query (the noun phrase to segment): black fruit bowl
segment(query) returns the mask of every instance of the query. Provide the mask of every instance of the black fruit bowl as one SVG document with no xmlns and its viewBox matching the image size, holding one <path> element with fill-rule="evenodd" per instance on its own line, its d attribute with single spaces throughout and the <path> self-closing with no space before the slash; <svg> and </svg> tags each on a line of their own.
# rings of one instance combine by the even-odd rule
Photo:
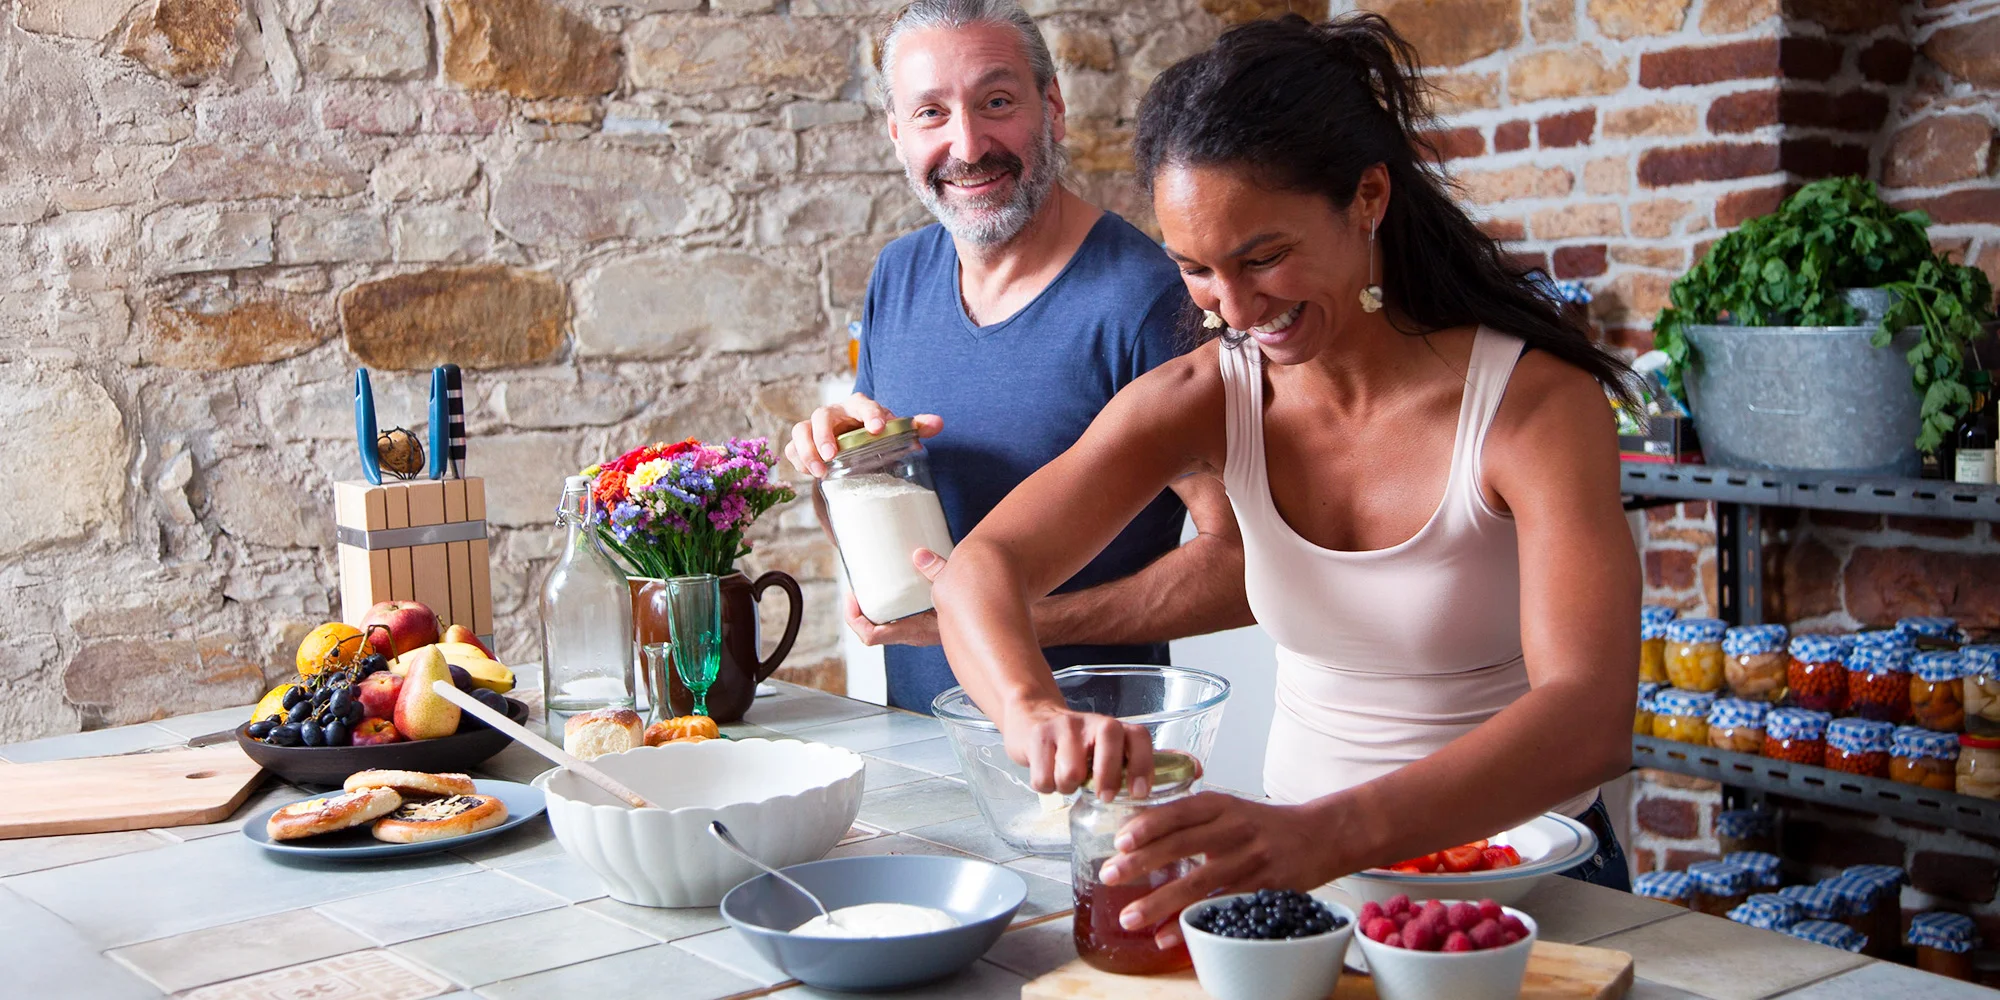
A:
<svg viewBox="0 0 2000 1000">
<path fill-rule="evenodd" d="M 235 730 L 236 740 L 250 758 L 287 781 L 302 785 L 340 786 L 354 771 L 385 769 L 431 772 L 467 772 L 506 747 L 512 738 L 467 715 L 463 716 L 460 731 L 448 737 L 357 747 L 282 747 L 260 742 L 247 735 L 248 720 Z M 524 724 L 530 712 L 526 705 L 509 697 L 504 699 L 509 719 Z"/>
</svg>

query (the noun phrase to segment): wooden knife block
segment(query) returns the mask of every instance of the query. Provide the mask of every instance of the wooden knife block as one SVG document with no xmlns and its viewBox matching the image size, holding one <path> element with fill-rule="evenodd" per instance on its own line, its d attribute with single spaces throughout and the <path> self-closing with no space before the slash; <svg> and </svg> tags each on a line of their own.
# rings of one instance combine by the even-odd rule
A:
<svg viewBox="0 0 2000 1000">
<path fill-rule="evenodd" d="M 335 482 L 335 495 L 342 620 L 355 625 L 374 603 L 393 600 L 419 601 L 436 612 L 442 625 L 465 624 L 491 648 L 493 644 L 491 585 L 483 478 L 391 481 L 376 485 L 361 481 Z"/>
</svg>

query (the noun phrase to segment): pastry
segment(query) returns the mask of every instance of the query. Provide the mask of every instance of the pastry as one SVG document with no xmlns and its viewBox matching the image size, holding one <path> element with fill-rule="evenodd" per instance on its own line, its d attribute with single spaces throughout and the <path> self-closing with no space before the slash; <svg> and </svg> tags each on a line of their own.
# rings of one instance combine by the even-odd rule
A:
<svg viewBox="0 0 2000 1000">
<path fill-rule="evenodd" d="M 467 795 L 476 793 L 474 782 L 469 776 L 461 773 L 431 773 L 397 770 L 366 770 L 349 775 L 344 784 L 345 790 L 351 792 L 366 788 L 391 788 L 404 797 Z"/>
<path fill-rule="evenodd" d="M 606 708 L 569 717 L 564 726 L 564 749 L 573 756 L 586 761 L 603 755 L 622 752 L 643 745 L 644 730 L 639 713 L 629 708 Z"/>
<path fill-rule="evenodd" d="M 648 746 L 656 746 L 672 742 L 691 742 L 719 738 L 719 727 L 710 717 L 690 715 L 659 721 L 647 728 L 644 735 L 644 743 Z"/>
<path fill-rule="evenodd" d="M 391 812 L 402 804 L 402 797 L 390 788 L 368 788 L 292 804 L 276 810 L 267 824 L 267 833 L 273 841 L 295 840 L 359 826 L 377 819 Z"/>
<path fill-rule="evenodd" d="M 429 800 L 403 803 L 388 815 L 376 821 L 372 831 L 375 838 L 386 842 L 408 844 L 461 836 L 492 828 L 505 822 L 508 814 L 504 803 L 491 796 L 468 794 Z"/>
</svg>

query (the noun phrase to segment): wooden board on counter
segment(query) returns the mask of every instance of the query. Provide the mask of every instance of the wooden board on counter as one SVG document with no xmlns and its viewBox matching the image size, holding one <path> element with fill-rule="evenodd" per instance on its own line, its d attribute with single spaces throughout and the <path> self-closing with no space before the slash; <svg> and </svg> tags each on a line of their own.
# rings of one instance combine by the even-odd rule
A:
<svg viewBox="0 0 2000 1000">
<path fill-rule="evenodd" d="M 14 765 L 0 769 L 0 801 L 9 804 L 0 814 L 0 839 L 161 828 L 217 822 L 226 819 L 240 806 L 257 784 L 263 770 L 234 742 L 201 748 Z"/>
<path fill-rule="evenodd" d="M 1633 983 L 1633 960 L 1628 953 L 1603 949 L 1539 941 L 1533 946 L 1520 1000 L 1621 1000 Z M 1078 959 L 1025 985 L 1022 1000 L 1206 1000 L 1193 971 L 1150 977 L 1121 976 L 1094 969 Z M 1343 975 L 1331 1000 L 1377 1000 L 1371 978 L 1350 972 Z"/>
</svg>

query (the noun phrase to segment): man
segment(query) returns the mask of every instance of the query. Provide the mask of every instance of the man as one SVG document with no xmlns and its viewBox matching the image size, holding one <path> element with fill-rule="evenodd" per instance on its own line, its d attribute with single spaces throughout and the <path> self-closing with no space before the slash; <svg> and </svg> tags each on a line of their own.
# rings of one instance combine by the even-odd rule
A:
<svg viewBox="0 0 2000 1000">
<path fill-rule="evenodd" d="M 939 222 L 886 246 L 876 262 L 865 303 L 855 395 L 795 426 L 786 455 L 802 473 L 823 477 L 838 435 L 859 426 L 878 431 L 895 414 L 915 414 L 953 539 L 962 538 L 1017 484 L 1072 445 L 1117 390 L 1181 350 L 1176 324 L 1188 300 L 1177 270 L 1157 245 L 1126 221 L 1089 204 L 1060 183 L 1065 110 L 1048 47 L 1016 0 L 916 0 L 898 14 L 876 46 L 888 129 L 915 194 Z M 1251 622 L 1243 592 L 1240 540 L 1219 480 L 1201 475 L 1180 480 L 1081 572 L 1034 608 L 1036 632 L 1052 665 L 1166 662 L 1166 640 Z M 850 598 L 848 623 L 868 644 L 884 644 L 890 704 L 922 712 L 954 679 L 944 658 L 932 612 L 889 623 L 869 622 Z M 1191 514 L 1201 537 L 1177 548 L 1184 512 Z M 932 576 L 943 563 L 922 549 L 913 558 Z"/>
</svg>

